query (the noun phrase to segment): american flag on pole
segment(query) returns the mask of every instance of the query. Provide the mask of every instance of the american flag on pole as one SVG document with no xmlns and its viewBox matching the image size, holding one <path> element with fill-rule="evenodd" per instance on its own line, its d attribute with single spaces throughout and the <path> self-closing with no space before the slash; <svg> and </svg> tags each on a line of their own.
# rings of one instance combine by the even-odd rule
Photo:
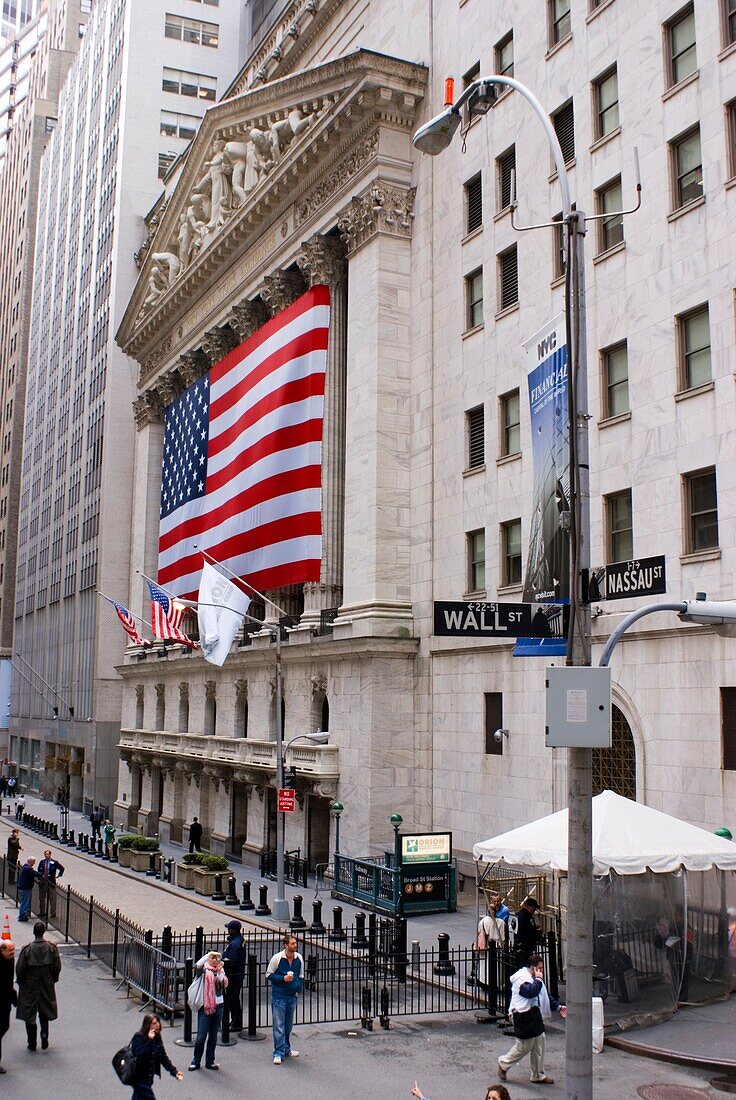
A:
<svg viewBox="0 0 736 1100">
<path fill-rule="evenodd" d="M 308 291 L 225 357 L 166 408 L 161 497 L 158 581 L 181 596 L 194 597 L 198 589 L 202 558 L 195 544 L 260 591 L 319 579 L 321 556 L 321 461 L 324 389 L 329 321 L 329 288 L 319 285 Z"/>
<path fill-rule="evenodd" d="M 192 648 L 196 648 L 196 643 L 192 642 L 175 624 L 174 620 L 177 616 L 178 610 L 174 608 L 175 601 L 161 588 L 152 582 L 148 581 L 151 599 L 151 623 L 154 637 L 158 639 L 174 641 Z M 179 605 L 183 609 L 178 617 L 179 623 L 186 608 Z"/>
<path fill-rule="evenodd" d="M 131 613 L 125 606 L 106 596 L 102 596 L 106 601 L 113 606 L 124 629 L 135 645 L 148 646 L 152 644 L 150 640 L 143 638 L 137 631 L 135 620 Z"/>
</svg>

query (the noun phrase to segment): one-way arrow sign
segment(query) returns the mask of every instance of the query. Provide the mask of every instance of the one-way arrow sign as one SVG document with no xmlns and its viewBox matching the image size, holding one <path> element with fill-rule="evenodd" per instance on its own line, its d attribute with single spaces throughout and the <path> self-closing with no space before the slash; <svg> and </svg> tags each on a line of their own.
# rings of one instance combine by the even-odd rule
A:
<svg viewBox="0 0 736 1100">
<path fill-rule="evenodd" d="M 546 604 L 530 603 L 512 604 L 483 602 L 437 601 L 434 605 L 434 634 L 438 636 L 507 638 L 520 637 L 541 638 L 564 637 L 566 629 L 567 607 L 560 604 Z"/>
</svg>

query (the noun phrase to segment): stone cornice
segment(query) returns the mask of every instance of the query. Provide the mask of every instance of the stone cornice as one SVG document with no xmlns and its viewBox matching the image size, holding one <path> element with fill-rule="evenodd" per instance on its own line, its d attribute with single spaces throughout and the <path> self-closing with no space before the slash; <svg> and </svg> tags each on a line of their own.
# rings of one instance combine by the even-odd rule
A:
<svg viewBox="0 0 736 1100">
<path fill-rule="evenodd" d="M 162 350 L 162 340 L 171 340 L 173 325 L 238 256 L 258 247 L 264 232 L 297 203 L 299 224 L 332 196 L 320 175 L 335 156 L 348 157 L 352 149 L 366 159 L 377 152 L 379 126 L 411 132 L 416 106 L 426 87 L 427 70 L 422 66 L 361 50 L 347 57 L 324 64 L 221 103 L 207 112 L 176 188 L 143 259 L 141 274 L 116 338 L 127 353 L 145 362 L 144 374 L 149 377 L 173 349 Z M 266 165 L 259 163 L 259 176 L 243 197 L 218 220 L 216 213 L 198 211 L 199 226 L 208 213 L 211 217 L 200 244 L 180 262 L 174 249 L 192 199 L 196 195 L 221 142 L 243 149 L 254 132 L 274 134 L 296 110 L 284 151 Z M 290 233 L 289 220 L 281 226 L 282 238 Z M 311 187 L 318 198 L 299 198 Z M 411 156 L 407 145 L 406 174 Z"/>
</svg>

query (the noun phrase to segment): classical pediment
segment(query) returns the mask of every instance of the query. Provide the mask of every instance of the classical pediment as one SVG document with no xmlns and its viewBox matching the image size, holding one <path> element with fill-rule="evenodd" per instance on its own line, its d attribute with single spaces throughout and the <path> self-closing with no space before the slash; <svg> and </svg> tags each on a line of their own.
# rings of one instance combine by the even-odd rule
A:
<svg viewBox="0 0 736 1100">
<path fill-rule="evenodd" d="M 159 215 L 155 234 L 144 251 L 139 279 L 116 338 L 124 349 L 136 357 L 150 345 L 154 333 L 169 329 L 216 276 L 256 244 L 267 229 L 289 209 L 291 229 L 308 222 L 315 210 L 384 147 L 384 163 L 394 163 L 398 179 L 402 169 L 394 137 L 398 130 L 409 135 L 428 74 L 423 66 L 366 51 L 359 51 L 221 102 L 207 112 L 167 207 Z M 403 167 L 404 176 L 410 168 L 408 156 Z M 282 222 L 282 236 L 291 230 Z M 341 172 L 331 170 L 339 161 Z"/>
</svg>

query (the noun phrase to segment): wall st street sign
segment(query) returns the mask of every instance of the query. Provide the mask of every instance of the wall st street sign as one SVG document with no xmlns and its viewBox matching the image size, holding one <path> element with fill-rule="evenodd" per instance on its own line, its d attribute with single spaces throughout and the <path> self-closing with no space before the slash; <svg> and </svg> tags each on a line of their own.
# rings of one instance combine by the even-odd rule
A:
<svg viewBox="0 0 736 1100">
<path fill-rule="evenodd" d="M 598 583 L 602 590 L 597 598 L 604 600 L 624 599 L 638 596 L 664 594 L 666 589 L 665 556 L 657 556 L 625 562 L 616 563 L 606 566 L 604 578 Z"/>
<path fill-rule="evenodd" d="M 486 602 L 437 601 L 434 604 L 434 635 L 447 637 L 492 638 L 547 638 L 564 636 L 566 628 L 567 608 L 559 604 L 543 604 L 523 603 L 519 604 Z"/>
</svg>

